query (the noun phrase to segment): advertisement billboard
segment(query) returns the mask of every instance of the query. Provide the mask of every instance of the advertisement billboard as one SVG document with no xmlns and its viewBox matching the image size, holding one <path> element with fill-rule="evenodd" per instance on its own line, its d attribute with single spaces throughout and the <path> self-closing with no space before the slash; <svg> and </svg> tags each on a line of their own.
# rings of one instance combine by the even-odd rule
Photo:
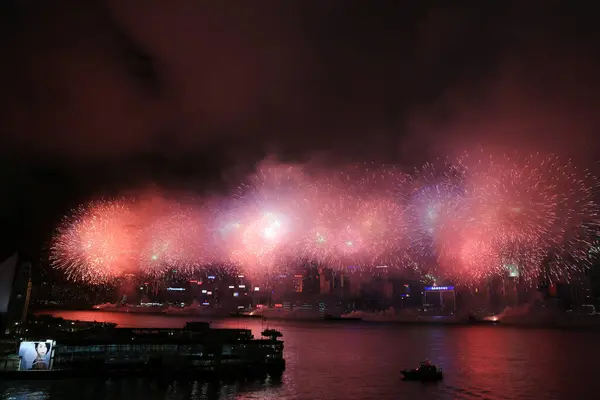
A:
<svg viewBox="0 0 600 400">
<path fill-rule="evenodd" d="M 45 341 L 41 341 L 33 342 L 34 341 L 21 342 L 19 349 L 19 358 L 21 359 L 20 370 L 50 370 L 52 367 L 53 346 L 54 342 L 50 339 Z"/>
<path fill-rule="evenodd" d="M 454 286 L 427 286 L 423 289 L 426 291 L 452 291 L 454 290 Z"/>
</svg>

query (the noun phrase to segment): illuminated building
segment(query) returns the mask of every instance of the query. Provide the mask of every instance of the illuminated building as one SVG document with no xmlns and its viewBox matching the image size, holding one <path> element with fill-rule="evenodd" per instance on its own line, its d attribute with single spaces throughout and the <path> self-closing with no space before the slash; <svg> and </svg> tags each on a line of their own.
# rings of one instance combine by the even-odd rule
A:
<svg viewBox="0 0 600 400">
<path fill-rule="evenodd" d="M 361 291 L 362 282 L 360 281 L 359 277 L 353 277 L 349 279 L 348 280 L 347 291 L 350 296 L 356 296 L 360 295 Z"/>
<path fill-rule="evenodd" d="M 0 264 L 0 313 L 3 325 L 3 331 L 7 334 L 13 331 L 18 331 L 17 327 L 26 320 L 30 298 L 32 284 L 31 277 L 31 265 L 20 260 L 18 253 L 15 253 Z"/>
<path fill-rule="evenodd" d="M 298 274 L 294 276 L 293 284 L 293 288 L 294 292 L 299 293 L 303 292 L 303 284 L 304 276 L 300 274 Z"/>
<path fill-rule="evenodd" d="M 319 293 L 319 281 L 320 283 L 319 269 L 314 267 L 308 264 L 305 268 L 303 276 L 302 293 Z"/>
<path fill-rule="evenodd" d="M 319 293 L 323 294 L 330 293 L 331 291 L 331 283 L 327 278 L 326 272 L 324 268 L 320 268 L 319 271 Z"/>
<path fill-rule="evenodd" d="M 339 296 L 343 296 L 345 294 L 344 287 L 344 281 L 346 278 L 343 272 L 340 272 L 336 273 L 332 273 L 331 286 L 331 292 L 334 293 Z"/>
<path fill-rule="evenodd" d="M 444 313 L 448 313 L 449 311 L 456 312 L 456 294 L 454 286 L 439 286 L 436 285 L 432 286 L 425 286 L 423 290 L 423 307 L 436 309 Z M 452 305 L 448 305 L 449 302 Z"/>
</svg>

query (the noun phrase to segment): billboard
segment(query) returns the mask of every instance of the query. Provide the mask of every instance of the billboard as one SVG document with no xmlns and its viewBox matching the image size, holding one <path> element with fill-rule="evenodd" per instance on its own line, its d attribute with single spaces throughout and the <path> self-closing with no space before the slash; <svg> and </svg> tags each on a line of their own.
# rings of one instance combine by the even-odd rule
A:
<svg viewBox="0 0 600 400">
<path fill-rule="evenodd" d="M 44 341 L 33 342 L 29 341 L 25 342 L 21 342 L 18 355 L 21 361 L 20 370 L 49 370 L 52 368 L 53 346 L 56 343 L 51 340 Z"/>
<path fill-rule="evenodd" d="M 454 286 L 427 286 L 423 289 L 426 291 L 452 291 L 454 290 Z"/>
</svg>

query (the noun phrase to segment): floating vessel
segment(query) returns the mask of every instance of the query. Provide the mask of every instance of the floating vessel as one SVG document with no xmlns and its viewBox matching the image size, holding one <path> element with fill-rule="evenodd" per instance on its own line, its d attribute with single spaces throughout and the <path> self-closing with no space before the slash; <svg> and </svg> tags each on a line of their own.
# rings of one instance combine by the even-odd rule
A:
<svg viewBox="0 0 600 400">
<path fill-rule="evenodd" d="M 251 312 L 244 311 L 242 312 L 235 312 L 229 313 L 230 318 L 231 317 L 240 318 L 264 318 L 262 315 Z"/>
<path fill-rule="evenodd" d="M 471 314 L 468 318 L 468 324 L 491 325 L 495 325 L 500 323 L 500 322 L 497 316 L 486 317 L 482 319 L 479 319 L 472 315 Z"/>
<path fill-rule="evenodd" d="M 188 322 L 183 329 L 139 329 L 111 328 L 94 335 L 70 334 L 49 339 L 29 338 L 18 343 L 19 352 L 0 357 L 0 379 L 44 379 L 86 377 L 116 377 L 136 375 L 152 375 L 162 379 L 198 378 L 225 374 L 229 376 L 246 376 L 267 375 L 278 378 L 286 367 L 283 357 L 283 341 L 276 339 L 282 336 L 280 332 L 263 332 L 267 338 L 255 339 L 249 329 L 214 329 L 204 322 Z"/>
<path fill-rule="evenodd" d="M 404 380 L 418 381 L 427 382 L 438 381 L 443 379 L 443 373 L 442 369 L 432 364 L 428 361 L 423 361 L 425 362 L 421 362 L 419 367 L 415 369 L 409 370 L 404 370 L 400 372 L 404 375 Z"/>
<path fill-rule="evenodd" d="M 327 314 L 324 316 L 324 320 L 329 321 L 362 321 L 362 318 L 358 317 L 353 317 L 349 316 L 347 317 L 343 315 L 339 316 L 329 315 L 331 314 Z"/>
</svg>

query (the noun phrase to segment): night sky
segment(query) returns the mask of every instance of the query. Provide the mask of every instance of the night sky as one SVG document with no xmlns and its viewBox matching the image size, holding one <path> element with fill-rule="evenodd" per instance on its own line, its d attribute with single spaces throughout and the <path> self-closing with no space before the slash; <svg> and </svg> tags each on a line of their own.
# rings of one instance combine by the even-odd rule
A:
<svg viewBox="0 0 600 400">
<path fill-rule="evenodd" d="M 252 169 L 256 162 L 269 154 L 297 162 L 317 158 L 332 163 L 373 160 L 410 166 L 437 157 L 450 156 L 477 146 L 516 147 L 530 151 L 553 151 L 594 169 L 598 151 L 597 131 L 600 124 L 599 46 L 593 3 L 546 1 L 472 1 L 459 8 L 428 1 L 213 1 L 114 0 L 110 1 L 3 0 L 0 4 L 0 144 L 4 156 L 0 159 L 2 255 L 18 248 L 30 253 L 46 241 L 61 215 L 80 202 L 95 196 L 109 196 L 139 185 L 152 184 L 195 191 L 222 190 L 225 182 Z"/>
</svg>

